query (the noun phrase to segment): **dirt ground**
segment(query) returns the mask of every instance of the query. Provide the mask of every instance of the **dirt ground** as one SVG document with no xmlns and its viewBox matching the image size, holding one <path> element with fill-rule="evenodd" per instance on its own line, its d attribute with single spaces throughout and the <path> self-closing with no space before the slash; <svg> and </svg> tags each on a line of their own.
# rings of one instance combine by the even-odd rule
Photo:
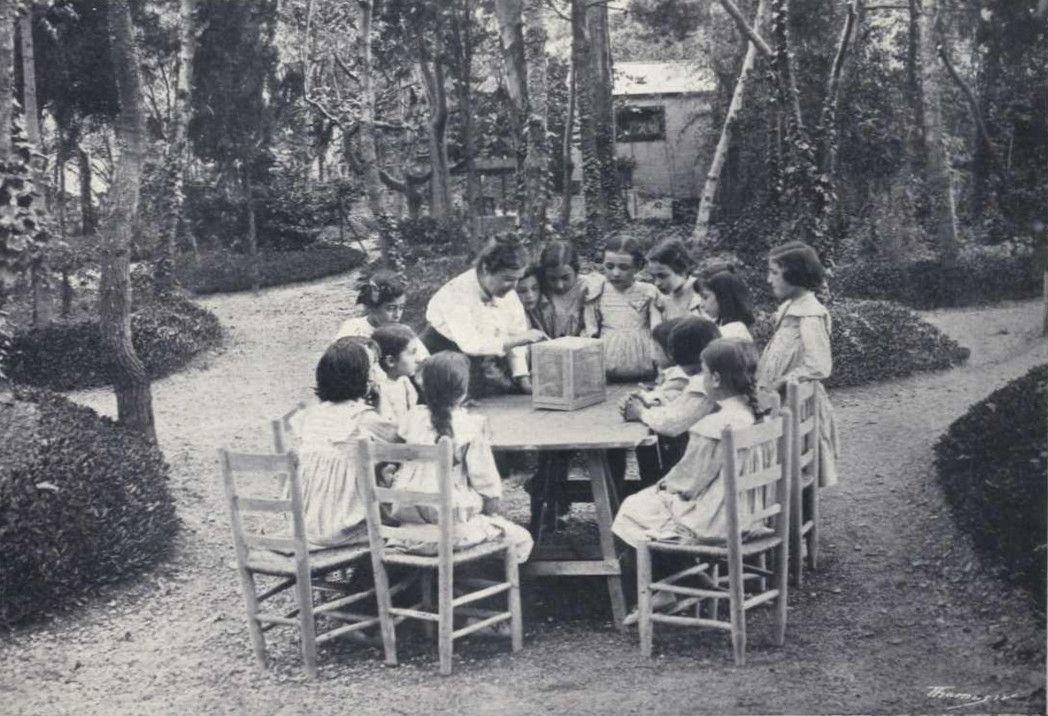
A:
<svg viewBox="0 0 1048 716">
<path fill-rule="evenodd" d="M 0 714 L 218 713 L 291 714 L 360 713 L 560 714 L 827 713 L 976 712 L 1044 712 L 1044 632 L 1025 597 L 974 555 L 969 540 L 955 528 L 932 470 L 931 446 L 947 425 L 980 398 L 1048 358 L 1048 344 L 1038 337 L 1041 305 L 1029 302 L 926 314 L 972 352 L 970 364 L 959 369 L 831 393 L 842 434 L 841 486 L 823 493 L 823 562 L 799 590 L 791 590 L 786 647 L 770 645 L 770 616 L 759 611 L 752 620 L 747 667 L 734 668 L 724 635 L 666 628 L 656 633 L 656 659 L 641 658 L 634 633 L 614 631 L 601 583 L 579 580 L 525 582 L 525 650 L 512 657 L 500 641 L 469 639 L 458 648 L 454 676 L 439 677 L 432 646 L 411 638 L 401 644 L 401 667 L 383 667 L 377 650 L 348 643 L 322 651 L 320 679 L 303 680 L 292 636 L 270 632 L 270 669 L 257 669 L 251 655 L 215 453 L 216 448 L 270 449 L 269 419 L 309 396 L 314 362 L 339 323 L 353 308 L 352 275 L 310 284 L 204 299 L 230 332 L 225 349 L 154 385 L 158 434 L 172 469 L 172 486 L 184 525 L 170 560 L 131 584 L 101 589 L 85 607 L 3 637 L 0 643 Z M 110 415 L 115 409 L 111 392 L 90 390 L 72 397 Z"/>
</svg>

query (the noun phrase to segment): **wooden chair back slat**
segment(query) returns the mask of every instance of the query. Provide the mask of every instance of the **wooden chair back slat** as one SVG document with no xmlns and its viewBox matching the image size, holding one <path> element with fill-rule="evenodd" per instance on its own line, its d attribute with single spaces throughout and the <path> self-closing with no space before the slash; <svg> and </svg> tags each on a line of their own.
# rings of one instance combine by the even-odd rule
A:
<svg viewBox="0 0 1048 716">
<path fill-rule="evenodd" d="M 229 467 L 234 473 L 262 473 L 268 476 L 288 473 L 294 469 L 294 460 L 287 453 L 271 455 L 267 454 L 237 453 L 229 451 L 223 451 L 227 456 Z"/>
<path fill-rule="evenodd" d="M 254 497 L 246 497 L 238 496 L 235 501 L 235 505 L 238 510 L 248 512 L 285 513 L 290 512 L 292 508 L 290 499 L 270 499 Z"/>
<path fill-rule="evenodd" d="M 743 518 L 739 520 L 745 530 L 751 529 L 755 524 L 762 523 L 766 520 L 782 512 L 782 505 L 777 503 L 761 510 L 753 512 Z"/>
<path fill-rule="evenodd" d="M 781 408 L 762 422 L 741 430 L 726 427 L 722 434 L 722 443 L 725 456 L 723 471 L 725 482 L 725 503 L 728 520 L 728 544 L 730 557 L 733 542 L 741 554 L 742 533 L 758 522 L 783 514 L 783 504 L 788 506 L 792 444 L 789 408 Z M 776 521 L 776 533 L 786 522 L 780 516 Z"/>
<path fill-rule="evenodd" d="M 777 465 L 772 466 L 742 475 L 738 476 L 736 480 L 736 486 L 740 492 L 745 491 L 751 491 L 776 482 L 781 479 L 781 466 Z"/>
<path fill-rule="evenodd" d="M 441 500 L 441 494 L 381 487 L 375 487 L 374 492 L 375 499 L 381 503 L 396 503 L 403 506 L 421 506 L 438 507 Z"/>
<path fill-rule="evenodd" d="M 413 525 L 409 530 L 401 527 L 382 525 L 379 530 L 381 535 L 385 539 L 401 539 L 413 541 L 425 541 L 439 544 L 441 533 L 438 525 Z"/>
<path fill-rule="evenodd" d="M 251 548 L 266 549 L 281 552 L 295 552 L 297 542 L 292 538 L 267 536 L 263 535 L 245 534 L 243 538 L 245 544 Z"/>
<path fill-rule="evenodd" d="M 292 420 L 297 413 L 306 408 L 306 403 L 301 401 L 296 404 L 295 408 L 272 420 L 271 423 L 274 439 L 274 448 L 276 453 L 284 453 L 292 448 Z"/>
<path fill-rule="evenodd" d="M 783 434 L 783 425 L 778 421 L 768 417 L 762 422 L 744 430 L 736 431 L 733 440 L 735 451 L 751 449 L 757 445 L 778 440 Z"/>
<path fill-rule="evenodd" d="M 371 452 L 374 462 L 402 462 L 423 461 L 438 462 L 441 454 L 440 445 L 428 445 L 397 443 L 372 443 Z"/>
</svg>

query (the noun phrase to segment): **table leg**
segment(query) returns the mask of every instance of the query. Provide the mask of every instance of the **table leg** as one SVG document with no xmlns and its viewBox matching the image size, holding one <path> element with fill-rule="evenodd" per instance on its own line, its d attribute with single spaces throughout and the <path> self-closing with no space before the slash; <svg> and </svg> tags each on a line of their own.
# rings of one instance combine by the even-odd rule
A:
<svg viewBox="0 0 1048 716">
<path fill-rule="evenodd" d="M 609 592 L 615 626 L 620 630 L 624 629 L 623 621 L 626 615 L 626 605 L 618 556 L 615 547 L 614 536 L 612 532 L 614 491 L 605 451 L 601 450 L 587 451 L 587 459 L 595 506 L 601 551 L 604 562 L 615 570 L 616 574 L 607 576 Z"/>
</svg>

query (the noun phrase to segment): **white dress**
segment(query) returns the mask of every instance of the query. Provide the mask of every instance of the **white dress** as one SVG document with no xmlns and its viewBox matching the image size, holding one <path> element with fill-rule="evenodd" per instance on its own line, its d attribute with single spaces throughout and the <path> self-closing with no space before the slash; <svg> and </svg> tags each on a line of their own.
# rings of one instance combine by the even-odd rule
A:
<svg viewBox="0 0 1048 716">
<path fill-rule="evenodd" d="M 452 471 L 453 504 L 455 517 L 454 534 L 455 549 L 468 548 L 490 540 L 505 538 L 511 545 L 518 562 L 526 562 L 533 546 L 532 537 L 526 529 L 500 516 L 482 514 L 483 499 L 502 497 L 502 484 L 490 446 L 486 419 L 460 408 L 452 411 L 452 429 L 454 433 L 454 461 Z M 432 525 L 438 522 L 435 508 L 393 504 L 391 513 L 406 534 L 387 541 L 388 548 L 423 554 L 435 554 L 437 546 L 432 540 L 429 529 L 421 529 L 416 540 L 410 535 L 412 526 Z M 428 492 L 439 492 L 438 474 L 435 465 L 420 463 L 404 463 L 394 475 L 391 486 L 395 489 Z M 417 406 L 408 413 L 399 430 L 401 439 L 408 443 L 433 445 L 437 439 L 428 407 Z"/>
<path fill-rule="evenodd" d="M 291 420 L 291 431 L 299 459 L 299 469 L 307 540 L 316 548 L 366 542 L 365 509 L 357 491 L 354 452 L 354 441 L 362 436 L 384 442 L 395 440 L 396 430 L 393 424 L 382 419 L 375 409 L 363 402 L 350 400 L 341 403 L 321 402 L 299 412 Z"/>
<path fill-rule="evenodd" d="M 377 383 L 379 398 L 378 412 L 381 416 L 395 425 L 400 425 L 410 411 L 418 402 L 418 393 L 408 376 L 401 376 L 395 379 L 390 379 L 384 371 L 379 371 Z"/>
<path fill-rule="evenodd" d="M 653 341 L 651 329 L 661 321 L 659 292 L 652 284 L 636 281 L 627 289 L 620 291 L 600 275 L 590 279 L 585 314 L 587 333 L 600 338 L 604 345 L 606 371 L 608 379 L 622 381 L 651 379 L 655 373 L 653 357 Z"/>
<path fill-rule="evenodd" d="M 721 337 L 753 343 L 753 337 L 745 323 L 738 321 L 734 321 L 719 326 Z"/>
<path fill-rule="evenodd" d="M 360 317 L 350 318 L 342 323 L 333 339 L 335 341 L 343 337 L 352 336 L 371 337 L 375 329 L 366 316 L 358 316 Z"/>
</svg>

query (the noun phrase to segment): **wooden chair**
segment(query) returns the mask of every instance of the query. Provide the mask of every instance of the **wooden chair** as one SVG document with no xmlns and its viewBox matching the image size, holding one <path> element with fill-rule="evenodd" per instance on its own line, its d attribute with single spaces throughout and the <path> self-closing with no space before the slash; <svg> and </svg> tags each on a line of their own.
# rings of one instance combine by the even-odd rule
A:
<svg viewBox="0 0 1048 716">
<path fill-rule="evenodd" d="M 306 403 L 301 401 L 297 403 L 295 408 L 272 420 L 271 425 L 274 441 L 274 449 L 276 453 L 283 453 L 291 449 L 291 423 L 292 419 L 297 413 L 306 408 Z"/>
<path fill-rule="evenodd" d="M 452 441 L 443 436 L 437 445 L 383 444 L 364 439 L 359 442 L 360 468 L 357 472 L 359 489 L 367 510 L 367 522 L 387 664 L 396 664 L 396 641 L 393 617 L 409 618 L 437 624 L 440 674 L 451 674 L 454 641 L 482 629 L 509 620 L 512 652 L 522 648 L 522 616 L 519 586 L 518 566 L 511 547 L 506 541 L 488 542 L 460 551 L 454 551 L 454 510 L 452 502 Z M 386 549 L 384 540 L 404 535 L 403 528 L 382 524 L 379 505 L 386 503 L 432 507 L 438 511 L 438 524 L 421 527 L 437 546 L 437 556 L 413 555 Z M 377 486 L 374 477 L 377 462 L 434 462 L 439 474 L 440 490 L 436 493 L 400 490 Z M 395 608 L 386 595 L 387 565 L 424 570 L 423 601 L 418 608 Z M 505 581 L 462 579 L 459 584 L 480 588 L 456 595 L 454 574 L 457 567 L 480 559 L 498 557 L 504 562 Z M 508 610 L 481 609 L 469 604 L 504 593 L 508 596 Z M 453 628 L 455 615 L 480 619 L 458 629 Z M 431 587 L 434 571 L 437 583 L 437 607 L 434 612 Z M 419 539 L 419 526 L 414 525 L 409 538 Z"/>
<path fill-rule="evenodd" d="M 305 672 L 312 677 L 317 673 L 317 646 L 339 636 L 362 637 L 361 631 L 380 624 L 376 608 L 367 613 L 345 609 L 375 597 L 374 586 L 354 593 L 347 583 L 330 580 L 332 573 L 351 567 L 366 567 L 369 548 L 365 545 L 309 551 L 305 535 L 301 490 L 295 454 L 243 454 L 221 449 L 219 453 L 230 512 L 237 564 L 246 606 L 249 629 L 258 663 L 266 666 L 264 633 L 275 626 L 296 627 L 299 631 Z M 262 613 L 261 604 L 288 590 L 293 590 L 295 607 L 279 613 Z M 317 632 L 320 619 L 340 624 L 324 632 Z M 261 590 L 256 580 L 269 580 L 277 583 Z M 334 595 L 333 599 L 313 601 L 318 592 L 322 597 Z"/>
<path fill-rule="evenodd" d="M 785 637 L 787 594 L 787 553 L 789 520 L 791 427 L 788 409 L 781 409 L 761 423 L 741 430 L 726 429 L 722 432 L 724 501 L 727 529 L 726 541 L 721 544 L 689 544 L 665 541 L 645 541 L 637 546 L 638 609 L 641 650 L 644 655 L 651 656 L 654 623 L 662 623 L 727 630 L 731 634 L 735 664 L 745 664 L 746 612 L 753 607 L 775 601 L 775 643 L 782 646 Z M 652 582 L 652 551 L 683 555 L 702 561 L 656 582 Z M 679 599 L 663 613 L 652 610 L 652 596 L 665 591 Z M 771 518 L 773 533 L 744 540 L 747 531 Z M 719 600 L 728 600 L 730 621 L 719 620 Z M 700 608 L 705 600 L 712 600 L 712 614 L 700 617 Z M 757 588 L 748 596 L 743 592 L 746 581 Z M 679 613 L 694 605 L 696 616 L 684 616 Z M 766 568 L 764 557 L 772 555 L 772 569 Z M 726 562 L 727 574 L 723 577 L 718 566 Z M 698 581 L 699 587 L 681 584 L 687 580 Z"/>
<path fill-rule="evenodd" d="M 802 586 L 803 563 L 803 547 L 807 546 L 807 561 L 809 569 L 816 569 L 818 556 L 819 504 L 820 429 L 816 399 L 816 383 L 811 381 L 799 382 L 791 380 L 787 385 L 787 406 L 791 411 L 793 426 L 791 433 L 793 442 L 791 473 L 791 491 L 790 548 L 791 569 L 796 587 Z"/>
</svg>

